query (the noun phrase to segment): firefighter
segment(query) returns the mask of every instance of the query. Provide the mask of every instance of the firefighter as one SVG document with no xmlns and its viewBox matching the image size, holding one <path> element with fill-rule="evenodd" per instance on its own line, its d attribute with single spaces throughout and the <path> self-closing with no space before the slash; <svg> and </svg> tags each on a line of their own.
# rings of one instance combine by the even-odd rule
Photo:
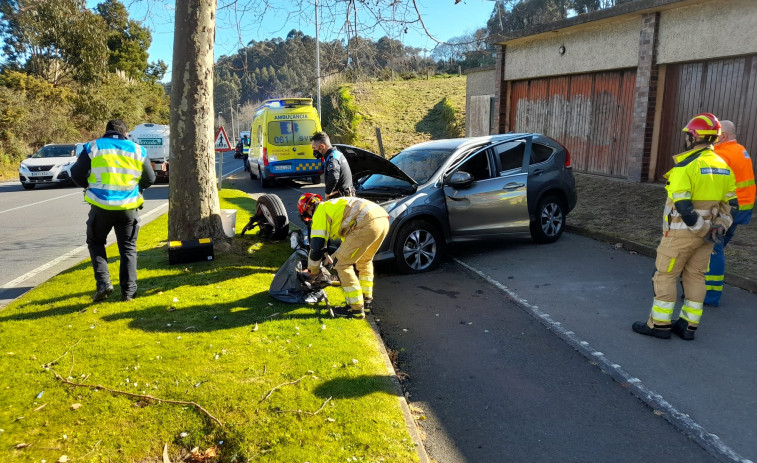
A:
<svg viewBox="0 0 757 463">
<path fill-rule="evenodd" d="M 722 120 L 722 135 L 714 146 L 715 153 L 723 159 L 733 171 L 736 183 L 736 193 L 740 207 L 733 217 L 733 223 L 728 229 L 721 243 L 715 244 L 707 272 L 705 276 L 707 291 L 704 303 L 708 306 L 719 306 L 722 293 L 725 268 L 725 258 L 724 249 L 733 236 L 738 225 L 744 225 L 749 224 L 754 206 L 756 189 L 752 160 L 746 148 L 736 141 L 736 129 L 732 121 Z"/>
<path fill-rule="evenodd" d="M 670 338 L 672 331 L 685 340 L 693 340 L 702 315 L 705 295 L 705 274 L 714 243 L 721 240 L 732 223 L 732 208 L 737 208 L 734 174 L 725 162 L 714 153 L 713 144 L 721 134 L 721 124 L 715 116 L 709 113 L 703 113 L 694 117 L 683 129 L 686 139 L 686 152 L 674 156 L 674 167 L 665 174 L 667 198 L 663 216 L 663 236 L 657 249 L 656 266 L 653 282 L 655 295 L 649 319 L 645 322 L 634 322 L 632 328 L 637 333 L 665 339 Z M 673 321 L 677 289 L 677 281 L 680 276 L 685 290 L 685 297 L 678 320 Z"/>
<path fill-rule="evenodd" d="M 370 311 L 373 300 L 373 282 L 374 272 L 372 260 L 388 232 L 389 226 L 388 214 L 381 206 L 365 199 L 353 197 L 343 197 L 321 202 L 319 196 L 312 194 L 305 194 L 298 200 L 298 210 L 303 221 L 311 223 L 310 242 L 310 252 L 308 258 L 308 271 L 312 276 L 321 271 L 321 264 L 328 239 L 342 239 L 341 245 L 333 256 L 334 267 L 338 273 L 347 306 L 333 309 L 335 316 L 364 319 L 366 306 Z"/>
</svg>

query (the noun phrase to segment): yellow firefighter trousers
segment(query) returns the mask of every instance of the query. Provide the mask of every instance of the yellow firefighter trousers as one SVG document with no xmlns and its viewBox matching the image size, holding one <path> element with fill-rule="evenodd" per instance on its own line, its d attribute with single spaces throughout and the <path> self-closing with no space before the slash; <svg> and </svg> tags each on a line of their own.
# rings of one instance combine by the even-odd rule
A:
<svg viewBox="0 0 757 463">
<path fill-rule="evenodd" d="M 706 295 L 705 274 L 714 245 L 695 235 L 686 235 L 682 236 L 664 236 L 657 248 L 656 263 L 656 271 L 653 278 L 655 297 L 649 324 L 651 327 L 653 321 L 659 325 L 669 324 L 672 320 L 673 310 L 677 296 L 677 281 L 680 275 L 685 293 L 685 300 L 682 309 L 681 316 L 694 326 L 698 323 L 701 316 L 701 308 Z"/>
<path fill-rule="evenodd" d="M 371 301 L 373 294 L 373 284 L 374 272 L 372 260 L 388 232 L 389 222 L 386 216 L 373 218 L 369 216 L 360 222 L 350 233 L 346 235 L 338 250 L 333 256 L 337 261 L 334 267 L 338 273 L 346 303 L 353 309 L 362 309 L 364 304 L 364 297 Z M 355 272 L 355 268 L 359 274 L 359 279 Z"/>
</svg>

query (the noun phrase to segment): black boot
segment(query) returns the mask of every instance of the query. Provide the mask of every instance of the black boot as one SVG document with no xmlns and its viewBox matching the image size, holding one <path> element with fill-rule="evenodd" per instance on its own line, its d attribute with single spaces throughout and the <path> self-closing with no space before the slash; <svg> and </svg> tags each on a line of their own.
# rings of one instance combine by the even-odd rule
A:
<svg viewBox="0 0 757 463">
<path fill-rule="evenodd" d="M 99 287 L 95 293 L 92 298 L 93 302 L 100 302 L 108 298 L 108 296 L 115 290 L 111 283 L 106 286 L 104 285 Z"/>
<path fill-rule="evenodd" d="M 695 338 L 695 334 L 697 327 L 691 327 L 685 319 L 679 318 L 673 323 L 671 328 L 672 332 L 676 334 L 680 337 L 685 340 L 692 340 Z"/>
<path fill-rule="evenodd" d="M 650 328 L 647 324 L 647 322 L 638 321 L 633 323 L 632 328 L 634 332 L 644 335 L 652 336 L 657 338 L 664 339 L 669 339 L 671 336 L 671 325 L 659 325 L 655 324 L 654 328 Z"/>
</svg>

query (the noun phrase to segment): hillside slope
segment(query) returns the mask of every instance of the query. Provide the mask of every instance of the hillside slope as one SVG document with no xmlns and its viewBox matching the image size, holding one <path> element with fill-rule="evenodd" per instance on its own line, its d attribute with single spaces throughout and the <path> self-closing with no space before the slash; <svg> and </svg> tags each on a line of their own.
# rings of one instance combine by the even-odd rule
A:
<svg viewBox="0 0 757 463">
<path fill-rule="evenodd" d="M 356 145 L 378 153 L 378 145 L 376 135 L 376 127 L 380 127 L 384 148 L 388 158 L 408 146 L 423 141 L 450 137 L 445 130 L 447 125 L 442 116 L 443 111 L 442 102 L 445 98 L 456 111 L 455 118 L 462 136 L 464 134 L 465 114 L 465 89 L 466 77 L 437 77 L 429 79 L 363 82 L 350 85 L 350 90 L 354 96 L 361 120 L 358 126 L 358 140 Z"/>
</svg>

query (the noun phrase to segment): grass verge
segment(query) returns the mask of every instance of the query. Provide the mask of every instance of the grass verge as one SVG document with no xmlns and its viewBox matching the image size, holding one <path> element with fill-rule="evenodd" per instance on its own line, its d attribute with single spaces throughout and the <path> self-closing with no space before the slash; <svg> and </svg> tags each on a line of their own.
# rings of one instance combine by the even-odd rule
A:
<svg viewBox="0 0 757 463">
<path fill-rule="evenodd" d="M 605 236 L 623 239 L 656 248 L 662 235 L 662 218 L 666 195 L 664 185 L 657 183 L 634 183 L 581 173 L 575 173 L 578 198 L 577 206 L 567 217 L 567 223 Z M 750 225 L 739 225 L 733 238 L 725 249 L 726 259 L 726 272 L 753 279 L 757 279 L 757 223 L 753 220 Z"/>
<path fill-rule="evenodd" d="M 144 226 L 139 235 L 139 289 L 136 300 L 120 303 L 118 286 L 110 300 L 95 305 L 89 301 L 95 287 L 90 262 L 85 261 L 32 290 L 0 312 L 0 395 L 0 461 L 57 461 L 63 455 L 73 461 L 161 461 L 165 444 L 172 462 L 192 460 L 191 449 L 197 447 L 196 455 L 215 455 L 204 461 L 332 462 L 337 461 L 417 461 L 417 456 L 370 326 L 365 321 L 319 318 L 314 307 L 279 303 L 266 294 L 273 275 L 291 252 L 286 243 L 264 243 L 256 235 L 234 238 L 231 251 L 217 256 L 215 261 L 169 267 L 166 247 L 167 215 Z M 239 190 L 222 189 L 221 208 L 237 208 L 237 231 L 246 223 L 256 203 Z M 108 248 L 111 275 L 117 276 L 119 260 L 115 245 Z M 205 414 L 192 405 L 151 400 L 144 396 L 198 404 L 209 413 Z M 56 378 L 55 373 L 72 384 L 99 385 L 102 389 L 69 385 Z M 340 290 L 329 289 L 332 303 L 340 303 Z"/>
</svg>

